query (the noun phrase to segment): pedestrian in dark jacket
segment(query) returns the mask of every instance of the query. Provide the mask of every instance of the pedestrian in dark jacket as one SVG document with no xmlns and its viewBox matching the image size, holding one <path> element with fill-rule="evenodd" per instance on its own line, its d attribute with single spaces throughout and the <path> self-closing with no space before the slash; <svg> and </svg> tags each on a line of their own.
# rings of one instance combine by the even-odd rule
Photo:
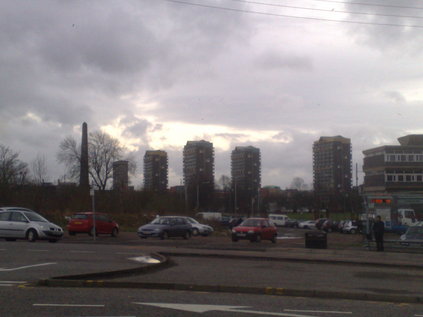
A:
<svg viewBox="0 0 423 317">
<path fill-rule="evenodd" d="M 384 251 L 384 242 L 383 238 L 384 232 L 384 224 L 382 220 L 381 222 L 381 217 L 379 216 L 377 216 L 373 225 L 373 231 L 376 243 L 377 251 Z"/>
</svg>

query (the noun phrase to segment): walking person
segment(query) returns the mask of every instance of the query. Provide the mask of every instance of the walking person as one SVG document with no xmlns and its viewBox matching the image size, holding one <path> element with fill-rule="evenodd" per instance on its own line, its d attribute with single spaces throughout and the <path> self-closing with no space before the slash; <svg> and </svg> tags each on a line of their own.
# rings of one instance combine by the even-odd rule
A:
<svg viewBox="0 0 423 317">
<path fill-rule="evenodd" d="M 376 243 L 377 251 L 384 251 L 384 242 L 383 238 L 384 234 L 384 224 L 382 220 L 381 222 L 381 217 L 379 216 L 377 216 L 373 225 L 373 231 Z"/>
</svg>

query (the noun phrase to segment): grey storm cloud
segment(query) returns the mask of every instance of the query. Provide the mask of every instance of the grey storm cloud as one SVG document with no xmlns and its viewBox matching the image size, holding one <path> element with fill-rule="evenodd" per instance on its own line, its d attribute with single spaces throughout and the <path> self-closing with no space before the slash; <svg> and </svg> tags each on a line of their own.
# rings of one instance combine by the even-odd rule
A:
<svg viewBox="0 0 423 317">
<path fill-rule="evenodd" d="M 354 159 L 359 162 L 362 150 L 378 145 L 393 143 L 398 136 L 420 129 L 423 103 L 420 66 L 423 61 L 421 53 L 422 33 L 420 28 L 389 27 L 309 21 L 235 12 L 156 0 L 135 0 L 53 1 L 21 2 L 6 0 L 0 2 L 0 141 L 22 154 L 28 163 L 38 154 L 46 155 L 56 176 L 60 173 L 53 159 L 63 138 L 68 135 L 80 138 L 81 124 L 86 120 L 90 132 L 105 126 L 118 127 L 123 138 L 141 139 L 135 154 L 139 167 L 145 150 L 160 143 L 152 137 L 157 133 L 165 145 L 168 137 L 164 133 L 169 126 L 221 126 L 223 131 L 198 133 L 193 138 L 204 136 L 221 138 L 230 143 L 229 150 L 216 147 L 216 176 L 230 173 L 230 152 L 236 145 L 252 145 L 261 148 L 263 167 L 263 183 L 288 185 L 297 176 L 311 183 L 311 145 L 321 135 L 341 135 L 352 138 Z M 358 6 L 350 1 L 343 5 L 331 3 L 334 7 L 352 11 L 394 15 L 389 17 L 372 15 L 343 15 L 343 19 L 396 24 L 423 24 L 419 19 L 404 16 L 419 15 L 418 10 L 380 6 Z M 167 148 L 173 183 L 178 184 L 182 176 L 182 146 L 172 143 Z M 241 1 L 207 1 L 203 4 L 265 12 L 263 6 Z M 239 143 L 246 138 L 246 130 L 250 134 L 273 131 L 268 140 L 252 143 Z M 406 6 L 419 6 L 419 0 L 409 0 Z M 383 4 L 399 3 L 387 0 Z"/>
</svg>

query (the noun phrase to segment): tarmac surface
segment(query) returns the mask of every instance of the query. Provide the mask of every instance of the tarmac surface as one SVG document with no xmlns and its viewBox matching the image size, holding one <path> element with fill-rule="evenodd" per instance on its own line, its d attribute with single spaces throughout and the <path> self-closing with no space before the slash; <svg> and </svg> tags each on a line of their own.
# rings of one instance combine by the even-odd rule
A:
<svg viewBox="0 0 423 317">
<path fill-rule="evenodd" d="M 304 247 L 304 238 L 294 236 L 279 240 L 276 245 L 263 240 L 260 244 L 243 241 L 229 244 L 226 236 L 206 237 L 196 237 L 189 240 L 174 239 L 163 241 L 158 239 L 140 240 L 132 233 L 122 233 L 119 240 L 126 241 L 125 250 L 160 259 L 158 264 L 140 264 L 141 270 L 122 266 L 113 271 L 85 275 L 54 278 L 39 281 L 39 285 L 47 286 L 104 287 L 117 287 L 222 292 L 333 298 L 413 303 L 423 303 L 423 254 L 398 252 L 377 252 L 366 249 L 360 236 L 348 235 L 341 239 L 333 234 L 328 236 L 328 249 L 312 249 Z M 114 240 L 98 238 L 95 243 L 115 243 Z M 317 271 L 322 280 L 318 283 L 311 282 Z M 80 237 L 69 241 L 83 243 L 88 237 Z"/>
</svg>

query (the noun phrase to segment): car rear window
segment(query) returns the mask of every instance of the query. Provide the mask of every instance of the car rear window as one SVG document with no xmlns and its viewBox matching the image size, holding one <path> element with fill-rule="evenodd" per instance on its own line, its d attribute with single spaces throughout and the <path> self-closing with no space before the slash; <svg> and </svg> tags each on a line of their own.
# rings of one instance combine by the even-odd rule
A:
<svg viewBox="0 0 423 317">
<path fill-rule="evenodd" d="M 88 215 L 82 214 L 75 214 L 77 215 L 73 215 L 72 218 L 73 219 L 88 219 Z"/>
</svg>

